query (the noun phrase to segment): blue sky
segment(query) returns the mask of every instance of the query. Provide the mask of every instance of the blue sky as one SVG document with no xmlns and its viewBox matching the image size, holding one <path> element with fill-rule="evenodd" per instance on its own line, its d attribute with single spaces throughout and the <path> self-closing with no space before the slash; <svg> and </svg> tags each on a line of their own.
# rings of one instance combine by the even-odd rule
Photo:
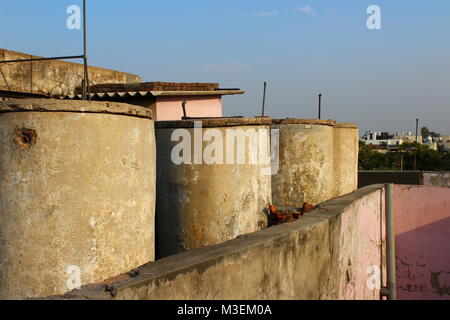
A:
<svg viewBox="0 0 450 320">
<path fill-rule="evenodd" d="M 144 81 L 205 82 L 220 82 L 222 87 L 239 87 L 248 91 L 244 96 L 224 97 L 225 115 L 255 116 L 260 113 L 263 81 L 268 81 L 267 114 L 276 117 L 316 117 L 317 93 L 324 93 L 324 118 L 360 124 L 362 130 L 414 131 L 416 116 L 420 117 L 422 126 L 450 135 L 450 0 L 386 0 L 382 1 L 348 0 L 270 1 L 239 0 L 216 1 L 210 0 L 108 0 L 88 0 L 89 58 L 92 65 L 139 74 Z M 81 53 L 81 31 L 66 29 L 66 8 L 71 4 L 82 5 L 81 0 L 17 0 L 3 1 L 0 13 L 1 28 L 0 47 L 43 56 L 73 55 Z M 382 30 L 367 30 L 367 7 L 374 4 L 381 7 Z"/>
</svg>

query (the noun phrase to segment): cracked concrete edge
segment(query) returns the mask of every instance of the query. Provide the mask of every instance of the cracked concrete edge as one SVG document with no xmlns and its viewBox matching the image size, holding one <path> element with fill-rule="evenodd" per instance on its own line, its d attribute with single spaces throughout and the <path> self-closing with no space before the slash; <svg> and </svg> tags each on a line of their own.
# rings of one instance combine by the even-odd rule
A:
<svg viewBox="0 0 450 320">
<path fill-rule="evenodd" d="M 185 120 L 165 121 L 159 121 L 155 124 L 156 129 L 164 129 L 187 128 L 194 128 L 195 122 L 201 122 L 204 128 L 224 127 L 243 126 L 266 125 L 272 125 L 272 118 L 235 118 L 231 117 L 229 118 L 225 117 L 223 118 L 202 118 Z"/>
<path fill-rule="evenodd" d="M 336 121 L 332 120 L 310 119 L 301 119 L 291 118 L 287 118 L 285 119 L 273 119 L 272 124 L 275 125 L 297 124 L 304 124 L 317 125 L 330 126 L 334 126 L 336 125 Z"/>
<path fill-rule="evenodd" d="M 10 100 L 0 101 L 0 113 L 17 112 L 61 112 L 84 113 L 101 113 L 129 116 L 152 119 L 152 114 L 151 110 L 144 107 L 136 106 L 124 103 L 110 102 L 82 101 L 54 99 L 12 99 Z"/>
<path fill-rule="evenodd" d="M 201 121 L 203 127 L 224 127 L 241 126 L 264 125 L 274 125 L 297 124 L 332 126 L 338 125 L 338 128 L 357 128 L 357 124 L 336 124 L 336 121 L 330 120 L 308 119 L 273 119 L 269 117 L 238 118 L 235 117 L 225 117 L 221 118 L 203 118 L 183 120 L 167 121 L 159 121 L 156 125 L 157 129 L 189 128 L 194 128 L 194 121 Z"/>
<path fill-rule="evenodd" d="M 283 239 L 287 239 L 294 233 L 300 233 L 309 230 L 318 224 L 329 223 L 357 201 L 373 193 L 384 190 L 384 185 L 378 184 L 365 187 L 347 195 L 329 200 L 321 204 L 314 210 L 306 215 L 298 221 L 277 226 L 253 233 L 241 236 L 233 240 L 214 246 L 195 249 L 154 262 L 149 263 L 131 271 L 137 275 L 124 281 L 114 283 L 110 285 L 96 284 L 91 284 L 65 294 L 38 299 L 40 300 L 113 300 L 116 292 L 134 286 L 139 286 L 154 281 L 166 279 L 175 279 L 178 275 L 187 273 L 193 270 L 205 270 L 230 255 L 237 255 L 244 250 L 259 247 L 263 248 Z"/>
</svg>

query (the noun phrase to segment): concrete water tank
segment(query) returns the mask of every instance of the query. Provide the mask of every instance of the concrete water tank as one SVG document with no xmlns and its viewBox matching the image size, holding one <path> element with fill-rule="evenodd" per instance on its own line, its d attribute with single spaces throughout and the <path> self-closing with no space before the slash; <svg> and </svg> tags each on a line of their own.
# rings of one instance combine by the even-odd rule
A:
<svg viewBox="0 0 450 320">
<path fill-rule="evenodd" d="M 332 198 L 334 193 L 334 121 L 328 120 L 284 119 L 282 120 L 273 120 L 272 129 L 279 130 L 279 168 L 278 173 L 274 174 L 272 178 L 272 183 L 273 201 L 276 206 L 289 206 L 300 207 L 306 202 L 316 205 Z"/>
<path fill-rule="evenodd" d="M 341 196 L 355 191 L 358 187 L 358 167 L 359 145 L 359 134 L 358 125 L 347 123 L 337 123 L 334 127 L 334 156 L 335 154 L 334 163 L 335 171 L 334 175 L 335 179 L 335 188 L 334 197 Z"/>
<path fill-rule="evenodd" d="M 99 282 L 154 260 L 154 217 L 156 173 L 155 160 L 154 124 L 147 109 L 124 104 L 39 99 L 0 101 L 0 298 L 4 299 L 47 296 L 66 292 L 81 285 Z"/>
<path fill-rule="evenodd" d="M 272 120 L 267 118 L 259 119 L 221 118 L 223 119 L 205 119 L 197 121 L 169 121 L 156 123 L 157 153 L 157 207 L 156 228 L 158 257 L 165 257 L 187 250 L 216 244 L 233 239 L 241 235 L 261 230 L 267 226 L 267 218 L 265 210 L 271 202 L 270 149 L 270 125 Z"/>
</svg>

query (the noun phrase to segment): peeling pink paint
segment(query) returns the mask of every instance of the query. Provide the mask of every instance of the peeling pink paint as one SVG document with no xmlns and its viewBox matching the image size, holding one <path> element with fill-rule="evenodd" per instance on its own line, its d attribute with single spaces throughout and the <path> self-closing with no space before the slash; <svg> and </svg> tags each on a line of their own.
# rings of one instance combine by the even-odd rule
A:
<svg viewBox="0 0 450 320">
<path fill-rule="evenodd" d="M 450 300 L 450 188 L 427 186 L 406 186 L 396 185 L 394 196 L 394 203 L 396 230 L 397 281 L 399 299 L 437 299 Z"/>
<path fill-rule="evenodd" d="M 341 276 L 340 281 L 340 299 L 347 300 L 379 300 L 380 294 L 380 289 L 372 289 L 367 286 L 367 281 L 370 275 L 368 272 L 373 265 L 383 270 L 381 244 L 384 238 L 385 234 L 384 226 L 381 221 L 383 212 L 383 199 L 384 191 L 378 191 L 368 195 L 363 198 L 356 201 L 343 212 L 341 220 L 341 227 L 339 253 L 339 264 Z"/>
</svg>

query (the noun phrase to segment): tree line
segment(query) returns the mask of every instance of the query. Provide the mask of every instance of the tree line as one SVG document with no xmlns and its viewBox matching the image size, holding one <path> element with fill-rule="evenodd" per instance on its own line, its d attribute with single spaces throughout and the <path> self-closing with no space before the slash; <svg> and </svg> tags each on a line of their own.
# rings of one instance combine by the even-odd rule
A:
<svg viewBox="0 0 450 320">
<path fill-rule="evenodd" d="M 450 171 L 450 154 L 447 152 L 443 152 L 432 150 L 428 146 L 417 143 L 405 143 L 397 147 L 393 150 L 388 150 L 384 153 L 379 152 L 362 142 L 360 142 L 359 149 L 359 170 L 414 170 L 414 161 L 416 152 L 417 152 L 416 161 L 416 170 L 425 171 Z"/>
</svg>

